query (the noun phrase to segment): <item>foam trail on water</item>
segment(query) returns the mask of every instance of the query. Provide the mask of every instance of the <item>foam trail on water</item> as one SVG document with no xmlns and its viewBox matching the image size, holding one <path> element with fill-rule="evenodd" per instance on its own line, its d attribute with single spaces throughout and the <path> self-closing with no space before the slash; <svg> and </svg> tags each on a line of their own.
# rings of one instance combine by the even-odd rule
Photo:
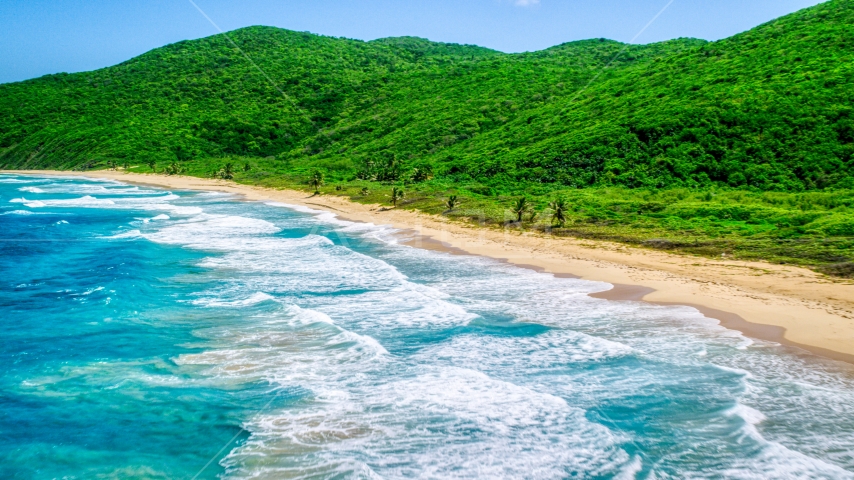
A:
<svg viewBox="0 0 854 480">
<path fill-rule="evenodd" d="M 10 174 L 0 173 L 0 183 L 9 184 L 18 184 L 37 183 L 49 181 L 50 180 L 45 178 L 31 177 L 15 177 L 14 174 Z"/>
<path fill-rule="evenodd" d="M 0 214 L 1 215 L 34 215 L 38 213 L 26 210 L 13 210 L 1 213 Z"/>
<path fill-rule="evenodd" d="M 124 184 L 108 182 L 104 184 L 55 183 L 41 185 L 39 193 L 94 195 L 137 196 L 163 196 L 164 191 L 153 189 L 145 189 L 138 187 L 130 187 Z M 169 192 L 164 193 L 168 196 Z"/>
<path fill-rule="evenodd" d="M 115 205 L 115 202 L 109 199 L 100 199 L 87 195 L 87 196 L 71 199 L 44 200 L 30 201 L 23 197 L 10 200 L 10 203 L 21 203 L 31 208 L 58 207 L 102 207 L 110 205 Z"/>
<path fill-rule="evenodd" d="M 370 233 L 372 237 L 387 243 L 396 243 L 396 239 L 388 234 L 397 232 L 397 230 L 387 225 L 378 225 L 368 222 L 356 222 L 340 219 L 337 213 L 324 210 L 313 209 L 309 207 L 278 202 L 265 202 L 266 205 L 285 208 L 294 211 L 312 215 L 319 222 L 340 227 L 340 232 L 353 233 Z"/>
</svg>

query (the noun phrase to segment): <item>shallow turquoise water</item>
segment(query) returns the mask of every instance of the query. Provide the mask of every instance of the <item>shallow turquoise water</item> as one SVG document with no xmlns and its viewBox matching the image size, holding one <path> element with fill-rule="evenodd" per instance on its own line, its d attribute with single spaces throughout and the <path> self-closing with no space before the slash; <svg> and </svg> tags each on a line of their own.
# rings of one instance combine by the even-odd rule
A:
<svg viewBox="0 0 854 480">
<path fill-rule="evenodd" d="M 854 478 L 854 378 L 850 366 L 740 336 L 691 309 L 592 299 L 586 294 L 610 288 L 607 284 L 552 277 L 481 258 L 442 254 L 401 246 L 393 229 L 339 221 L 333 215 L 285 205 L 244 202 L 223 194 L 164 191 L 98 180 L 0 175 L 0 318 L 5 326 L 0 358 L 0 478 L 446 478 Z"/>
</svg>

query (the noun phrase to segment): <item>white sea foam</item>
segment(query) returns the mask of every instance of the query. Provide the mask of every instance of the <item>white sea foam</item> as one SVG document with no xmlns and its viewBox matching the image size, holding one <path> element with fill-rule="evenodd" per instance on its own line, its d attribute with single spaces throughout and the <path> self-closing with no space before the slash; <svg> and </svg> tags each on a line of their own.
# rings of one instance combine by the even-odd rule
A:
<svg viewBox="0 0 854 480">
<path fill-rule="evenodd" d="M 421 355 L 426 362 L 429 358 L 444 360 L 451 364 L 490 370 L 510 370 L 523 371 L 557 369 L 575 363 L 618 358 L 631 354 L 634 350 L 626 345 L 568 330 L 559 330 L 555 329 L 532 337 L 500 337 L 477 335 L 459 336 L 450 341 L 425 350 Z"/>
<path fill-rule="evenodd" d="M 757 425 L 766 420 L 766 416 L 753 408 L 738 403 L 736 406 L 728 410 L 723 414 L 737 417 L 743 420 L 742 436 L 755 442 L 761 447 L 761 451 L 747 462 L 743 460 L 736 461 L 734 466 L 721 473 L 724 478 L 749 478 L 753 479 L 776 478 L 820 478 L 835 479 L 854 478 L 854 473 L 846 471 L 835 465 L 790 449 L 777 442 L 768 441 L 758 432 Z"/>
<path fill-rule="evenodd" d="M 10 200 L 11 203 L 21 203 L 30 208 L 57 207 L 102 207 L 115 205 L 114 201 L 107 199 L 100 199 L 87 195 L 87 196 L 71 199 L 62 199 L 30 201 L 23 197 Z"/>
<path fill-rule="evenodd" d="M 180 216 L 189 217 L 202 214 L 204 211 L 201 207 L 176 205 L 165 203 L 152 203 L 148 204 L 137 205 L 133 208 L 144 210 L 153 211 L 165 211 L 175 216 Z"/>
<path fill-rule="evenodd" d="M 88 183 L 70 182 L 50 183 L 41 186 L 41 193 L 55 193 L 73 195 L 107 195 L 132 196 L 145 195 L 143 196 L 170 194 L 162 190 L 146 189 L 110 181 L 105 181 L 98 183 Z"/>
<path fill-rule="evenodd" d="M 34 212 L 25 210 L 10 210 L 12 211 L 8 211 L 1 213 L 0 214 L 1 215 L 34 215 L 38 212 Z"/>
<path fill-rule="evenodd" d="M 89 295 L 96 292 L 104 290 L 104 288 L 103 286 L 99 286 L 94 288 L 86 290 L 82 295 Z"/>
<path fill-rule="evenodd" d="M 261 377 L 283 386 L 298 385 L 310 388 L 317 401 L 305 408 L 259 415 L 246 426 L 254 433 L 249 442 L 229 455 L 230 475 L 291 475 L 300 472 L 364 472 L 366 463 L 353 460 L 357 451 L 371 458 L 372 473 L 386 477 L 399 477 L 427 471 L 428 476 L 515 476 L 533 473 L 542 478 L 561 478 L 570 470 L 593 474 L 614 470 L 631 459 L 616 446 L 616 438 L 605 428 L 585 421 L 582 410 L 570 408 L 563 399 L 492 379 L 473 370 L 451 368 L 423 374 L 419 365 L 413 378 L 386 384 L 378 380 L 377 368 L 391 361 L 385 348 L 372 337 L 342 329 L 332 317 L 369 327 L 462 326 L 478 316 L 451 302 L 447 293 L 435 288 L 412 283 L 396 269 L 386 263 L 333 244 L 327 238 L 311 235 L 298 239 L 266 237 L 274 228 L 248 219 L 207 217 L 166 227 L 148 237 L 154 240 L 225 253 L 205 259 L 200 265 L 213 269 L 239 270 L 254 288 L 269 287 L 283 293 L 353 290 L 346 302 L 323 303 L 318 310 L 285 305 L 261 316 L 272 320 L 222 330 L 231 346 L 177 358 L 179 364 L 210 365 L 212 376 L 244 382 Z M 202 306 L 240 308 L 268 303 L 273 297 L 257 291 L 248 297 L 233 298 L 236 292 L 212 292 L 211 297 L 195 301 Z M 596 357 L 594 339 L 574 339 L 578 352 L 575 359 Z M 292 450 L 299 445 L 315 452 L 309 456 L 266 456 L 263 452 Z M 427 423 L 436 431 L 411 432 L 406 425 Z M 200 333 L 219 344 L 220 330 Z M 446 348 L 458 354 L 473 347 L 461 344 Z M 437 360 L 438 351 L 425 352 L 425 363 Z M 480 431 L 473 439 L 456 431 Z M 631 349 L 614 344 L 620 355 Z M 262 466 L 253 460 L 261 455 L 266 459 Z M 203 230 L 206 241 L 202 244 L 196 239 Z M 554 359 L 533 360 L 546 364 Z M 245 277 L 257 271 L 261 276 Z"/>
<path fill-rule="evenodd" d="M 328 212 L 325 210 L 315 209 L 308 207 L 299 205 L 289 204 L 281 202 L 265 202 L 266 205 L 285 208 L 302 213 L 306 213 L 314 215 L 322 214 Z"/>
<path fill-rule="evenodd" d="M 139 238 L 142 237 L 141 231 L 137 229 L 125 231 L 112 235 L 104 238 L 113 239 Z"/>
<path fill-rule="evenodd" d="M 175 194 L 167 193 L 167 195 L 140 197 L 134 197 L 112 198 L 112 201 L 116 204 L 115 208 L 149 211 L 164 211 L 176 216 L 190 217 L 202 214 L 204 211 L 201 207 L 184 205 L 178 205 L 169 203 L 180 199 L 181 197 Z"/>
<path fill-rule="evenodd" d="M 356 437 L 362 451 L 380 451 L 382 446 L 372 444 L 378 427 L 386 437 L 393 419 L 368 413 L 387 408 L 403 421 L 409 409 L 413 419 L 454 412 L 453 425 L 472 423 L 483 429 L 478 419 L 499 430 L 492 432 L 494 443 L 469 442 L 446 449 L 444 445 L 395 459 L 400 466 L 375 469 L 378 474 L 394 477 L 425 470 L 440 475 L 455 471 L 500 475 L 519 471 L 521 463 L 530 468 L 534 459 L 516 449 L 519 439 L 508 433 L 521 426 L 507 408 L 532 403 L 513 396 L 510 402 L 465 413 L 464 404 L 447 403 L 456 398 L 483 398 L 487 390 L 456 388 L 447 376 L 417 376 L 415 381 L 399 384 L 401 392 L 415 396 L 389 405 L 388 398 L 396 398 L 380 384 L 371 383 L 369 396 L 361 386 L 345 387 L 349 375 L 369 375 L 373 363 L 357 350 L 339 348 L 334 345 L 362 345 L 381 354 L 386 351 L 375 339 L 334 327 L 321 350 L 292 336 L 280 337 L 269 330 L 229 331 L 233 341 L 259 347 L 223 350 L 181 358 L 178 362 L 209 364 L 217 376 L 258 375 L 283 385 L 307 385 L 323 403 L 320 411 L 281 412 L 253 420 L 253 441 L 228 457 L 238 470 L 252 463 L 246 458 L 267 449 L 289 448 L 280 444 L 283 426 L 300 438 Z M 323 328 L 316 325 L 336 325 L 331 316 L 372 328 L 453 326 L 466 324 L 478 318 L 468 308 L 500 309 L 520 319 L 561 326 L 570 325 L 573 314 L 543 317 L 538 311 L 562 311 L 574 304 L 580 315 L 598 301 L 588 298 L 589 284 L 553 279 L 543 286 L 543 275 L 515 271 L 505 279 L 490 277 L 460 283 L 461 293 L 477 292 L 480 297 L 462 305 L 452 304 L 443 289 L 414 284 L 388 264 L 334 245 L 325 238 L 311 235 L 297 239 L 264 237 L 279 230 L 246 217 L 230 218 L 204 215 L 160 230 L 147 237 L 155 241 L 224 252 L 203 260 L 202 267 L 263 273 L 265 277 L 252 277 L 252 288 L 266 287 L 281 293 L 352 290 L 361 291 L 344 301 L 318 305 L 323 314 L 315 310 L 292 310 L 291 328 L 319 330 L 305 338 L 316 338 Z M 632 346 L 566 330 L 556 330 L 530 338 L 463 336 L 426 350 L 414 359 L 425 365 L 435 362 L 470 366 L 475 369 L 548 369 L 574 363 L 605 360 L 633 354 Z M 545 477 L 559 476 L 569 468 L 580 468 L 578 452 L 564 458 L 552 453 L 547 442 L 528 444 L 523 450 L 552 459 L 533 468 Z M 275 468 L 357 468 L 360 463 L 329 453 L 328 444 L 316 446 L 323 461 L 309 466 L 279 465 Z M 631 460 L 612 444 L 606 455 L 593 448 L 586 472 L 599 463 L 618 469 Z M 256 294 L 230 301 L 219 297 L 200 300 L 199 305 L 240 308 L 272 300 L 267 294 Z M 492 465 L 475 453 L 485 448 L 502 453 Z M 425 440 L 396 432 L 394 444 Z M 566 402 L 546 395 L 564 407 L 550 406 L 547 411 L 565 408 Z M 489 382 L 485 375 L 473 372 L 479 382 Z M 277 350 L 283 347 L 291 356 L 282 358 Z M 521 414 L 517 415 L 533 425 L 540 424 Z M 334 451 L 347 450 L 335 441 Z M 518 465 L 506 458 L 524 459 Z M 313 423 L 321 417 L 327 419 L 321 424 Z M 381 391 L 383 400 L 374 397 Z"/>
<path fill-rule="evenodd" d="M 168 219 L 170 219 L 169 215 L 161 214 L 156 216 L 155 217 L 142 219 L 143 224 L 144 223 L 148 223 L 152 221 L 170 220 Z"/>
<path fill-rule="evenodd" d="M 131 187 L 118 183 L 104 185 L 71 183 L 55 183 L 39 187 L 41 194 L 57 193 L 66 194 L 85 194 L 81 197 L 68 199 L 55 199 L 41 198 L 37 200 L 29 200 L 24 197 L 9 200 L 13 203 L 21 203 L 30 208 L 59 207 L 129 209 L 149 211 L 163 211 L 175 216 L 187 217 L 203 214 L 203 208 L 196 206 L 178 205 L 171 203 L 182 198 L 170 192 L 140 189 L 139 187 Z M 21 190 L 35 192 L 34 187 L 25 187 Z M 106 195 L 107 198 L 93 196 L 92 194 Z"/>
<path fill-rule="evenodd" d="M 637 478 L 637 474 L 640 473 L 643 467 L 643 461 L 641 457 L 635 454 L 631 462 L 627 463 L 618 474 L 618 475 L 614 477 L 614 480 L 633 480 Z M 653 479 L 656 477 L 652 476 L 651 478 Z"/>
<path fill-rule="evenodd" d="M 750 379 L 753 378 L 752 373 L 748 371 L 741 368 L 734 367 L 722 365 L 714 365 L 716 368 L 733 373 L 737 375 L 741 376 L 746 379 Z"/>
<path fill-rule="evenodd" d="M 197 194 L 198 197 L 234 197 L 235 195 L 231 193 L 226 192 L 210 191 L 204 191 Z"/>
<path fill-rule="evenodd" d="M 625 439 L 584 419 L 584 410 L 569 408 L 562 395 L 580 402 L 603 396 L 630 396 L 676 380 L 644 367 L 628 378 L 610 379 L 608 369 L 591 368 L 569 376 L 559 373 L 580 364 L 616 362 L 629 357 L 658 362 L 665 358 L 671 368 L 699 368 L 724 351 L 750 355 L 749 341 L 688 307 L 665 307 L 629 302 L 608 302 L 586 296 L 601 284 L 557 278 L 481 259 L 460 256 L 442 264 L 436 281 L 429 276 L 442 254 L 399 248 L 386 255 L 387 260 L 423 265 L 425 285 L 413 283 L 387 261 L 359 254 L 317 235 L 294 238 L 268 237 L 275 229 L 247 220 L 233 220 L 234 232 L 203 216 L 197 226 L 183 232 L 164 228 L 152 238 L 221 253 L 202 260 L 200 267 L 240 272 L 241 284 L 199 300 L 200 305 L 240 308 L 262 308 L 263 315 L 289 314 L 285 323 L 274 320 L 244 331 L 228 330 L 228 343 L 256 346 L 249 348 L 220 348 L 195 356 L 182 357 L 178 362 L 208 364 L 214 376 L 240 382 L 262 378 L 281 386 L 309 388 L 314 399 L 302 407 L 261 414 L 246 423 L 253 436 L 225 460 L 231 475 L 248 476 L 370 472 L 388 479 L 413 475 L 470 477 L 475 476 L 514 477 L 537 472 L 538 477 L 565 477 L 569 471 L 585 476 L 614 474 L 630 478 L 644 467 L 640 457 L 629 457 L 619 446 Z M 487 328 L 505 328 L 487 316 L 506 317 L 506 322 L 546 325 L 552 329 L 532 336 L 456 335 L 421 349 L 400 366 L 375 338 L 343 328 L 349 324 L 368 331 L 388 331 L 398 328 L 433 330 L 483 324 Z M 802 469 L 809 456 L 770 454 L 771 461 L 755 466 L 723 457 L 715 461 L 732 476 L 746 478 L 759 472 L 838 472 L 823 460 Z M 777 447 L 761 435 L 757 425 L 766 413 L 744 409 L 718 414 L 720 418 L 740 417 L 743 440 L 769 451 Z M 291 209 L 313 215 L 313 221 L 351 230 L 351 222 L 337 221 L 334 215 L 300 207 Z M 751 372 L 721 366 L 740 377 L 731 381 L 745 386 L 753 380 Z M 383 227 L 361 225 L 349 234 L 371 233 Z M 292 310 L 294 297 L 312 308 Z M 299 455 L 270 456 L 270 452 L 299 451 Z M 428 429 L 406 430 L 407 424 L 430 425 Z M 259 291 L 276 293 L 275 302 Z M 680 471 L 661 467 L 661 475 Z M 257 293 L 239 296 L 246 287 Z M 323 297 L 343 294 L 335 302 Z M 321 296 L 302 298 L 307 291 Z"/>
<path fill-rule="evenodd" d="M 36 187 L 22 187 L 17 190 L 24 192 L 33 193 L 45 193 L 43 192 L 45 191 L 40 188 Z"/>
<path fill-rule="evenodd" d="M 185 221 L 177 222 L 150 234 L 145 234 L 146 238 L 157 243 L 183 245 L 206 250 L 227 250 L 234 246 L 239 246 L 244 238 L 257 235 L 277 233 L 281 229 L 273 224 L 264 220 L 240 216 L 200 214 Z"/>
<path fill-rule="evenodd" d="M 166 203 L 172 201 L 179 200 L 181 197 L 175 194 L 168 192 L 156 192 L 159 194 L 155 196 L 139 197 L 126 197 L 112 198 L 116 203 L 122 205 L 135 205 L 140 204 L 147 205 L 159 203 Z"/>
<path fill-rule="evenodd" d="M 9 200 L 10 203 L 19 203 L 24 205 L 30 208 L 39 208 L 44 207 L 47 205 L 40 201 L 30 201 L 23 197 L 17 198 Z"/>
<path fill-rule="evenodd" d="M 254 321 L 245 323 L 241 328 L 226 327 L 222 329 L 215 328 L 198 333 L 216 342 L 226 340 L 222 348 L 197 354 L 182 355 L 175 361 L 180 364 L 210 365 L 212 375 L 241 382 L 262 378 L 278 384 L 312 384 L 322 393 L 347 377 L 365 369 L 364 364 L 374 364 L 388 353 L 375 339 L 339 328 L 328 316 L 318 312 L 289 305 L 281 306 L 274 317 L 258 316 Z M 356 365 L 355 369 L 349 369 L 347 365 Z"/>
<path fill-rule="evenodd" d="M 340 219 L 336 213 L 325 210 L 313 209 L 309 207 L 278 202 L 267 202 L 264 204 L 272 206 L 286 208 L 297 212 L 310 214 L 314 216 L 317 221 L 330 225 L 341 227 L 340 231 L 350 233 L 372 233 L 374 237 L 380 240 L 388 242 L 394 242 L 394 238 L 387 234 L 397 232 L 397 230 L 387 225 L 378 225 L 368 222 L 356 222 Z"/>
<path fill-rule="evenodd" d="M 840 466 L 854 467 L 854 435 L 849 418 L 854 416 L 854 389 L 832 372 L 798 363 L 767 342 L 750 345 L 740 333 L 727 330 L 691 308 L 605 301 L 588 297 L 603 284 L 554 277 L 476 257 L 458 257 L 390 245 L 366 256 L 319 235 L 277 235 L 283 226 L 302 230 L 322 223 L 352 237 L 376 235 L 387 227 L 350 223 L 318 210 L 274 204 L 313 216 L 271 218 L 234 207 L 219 210 L 197 203 L 175 207 L 170 200 L 118 200 L 103 208 L 196 209 L 188 218 L 143 224 L 112 238 L 133 237 L 210 252 L 198 265 L 209 270 L 218 284 L 192 301 L 198 308 L 209 308 L 213 326 L 196 330 L 204 351 L 175 358 L 175 365 L 205 369 L 204 383 L 232 388 L 264 381 L 283 392 L 302 392 L 300 400 L 264 411 L 245 421 L 251 437 L 222 461 L 231 477 L 366 477 L 548 478 L 634 476 L 760 478 L 851 478 Z M 609 409 L 638 413 L 629 421 L 609 420 Z M 631 430 L 638 416 L 648 419 L 648 428 Z M 642 453 L 629 455 L 621 447 L 632 442 Z M 613 430 L 591 420 L 599 418 Z"/>
<path fill-rule="evenodd" d="M 739 417 L 745 421 L 747 425 L 754 426 L 766 420 L 766 416 L 757 410 L 742 404 L 737 404 L 736 406 L 726 411 L 725 414 Z"/>
<path fill-rule="evenodd" d="M 254 434 L 245 445 L 231 452 L 225 464 L 234 466 L 237 477 L 275 474 L 300 477 L 300 472 L 354 474 L 358 457 L 370 465 L 373 471 L 384 478 L 405 478 L 415 476 L 434 478 L 517 478 L 521 477 L 564 478 L 570 471 L 582 476 L 594 476 L 617 468 L 630 459 L 615 445 L 619 439 L 603 427 L 586 421 L 582 410 L 571 407 L 562 399 L 494 379 L 474 371 L 456 368 L 445 368 L 423 372 L 409 378 L 322 397 L 326 399 L 306 409 L 262 414 L 246 425 Z M 307 451 L 312 455 L 267 457 L 265 462 L 256 462 L 251 459 L 270 451 Z"/>
<path fill-rule="evenodd" d="M 214 298 L 212 299 L 208 298 L 195 300 L 193 303 L 197 305 L 209 307 L 245 307 L 268 301 L 275 301 L 275 297 L 274 297 L 262 292 L 256 292 L 249 297 L 244 299 L 229 301 L 224 301 Z"/>
<path fill-rule="evenodd" d="M 0 174 L 0 183 L 14 184 L 37 183 L 42 182 L 48 180 L 43 178 L 35 177 L 16 178 L 10 175 L 6 174 Z"/>
</svg>

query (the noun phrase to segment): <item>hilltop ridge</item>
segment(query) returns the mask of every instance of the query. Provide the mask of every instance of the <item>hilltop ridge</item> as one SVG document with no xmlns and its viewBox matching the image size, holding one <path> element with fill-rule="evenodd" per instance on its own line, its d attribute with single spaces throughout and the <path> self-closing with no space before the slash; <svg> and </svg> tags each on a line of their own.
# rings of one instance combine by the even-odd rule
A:
<svg viewBox="0 0 854 480">
<path fill-rule="evenodd" d="M 44 167 L 75 168 L 125 160 L 166 162 L 233 155 L 278 156 L 289 161 L 304 154 L 309 165 L 329 143 L 330 131 L 348 133 L 347 142 L 358 144 L 365 154 L 387 155 L 386 144 L 370 153 L 371 144 L 399 141 L 406 157 L 424 157 L 417 149 L 436 150 L 453 132 L 483 133 L 572 89 L 597 76 L 606 65 L 610 71 L 695 46 L 703 41 L 683 39 L 649 45 L 627 45 L 602 39 L 566 43 L 537 53 L 507 54 L 476 46 L 438 43 L 415 37 L 384 38 L 368 42 L 316 35 L 263 26 L 253 26 L 206 38 L 167 45 L 111 67 L 91 72 L 49 75 L 37 79 L 0 86 L 0 149 L 0 164 L 10 167 Z M 407 120 L 396 125 L 366 126 L 378 115 L 389 120 L 388 112 L 407 113 Z M 497 101 L 502 105 L 489 113 L 482 103 Z M 462 95 L 469 99 L 464 104 L 456 100 Z M 376 132 L 391 133 L 378 140 Z M 355 166 L 363 159 L 350 159 Z"/>
</svg>

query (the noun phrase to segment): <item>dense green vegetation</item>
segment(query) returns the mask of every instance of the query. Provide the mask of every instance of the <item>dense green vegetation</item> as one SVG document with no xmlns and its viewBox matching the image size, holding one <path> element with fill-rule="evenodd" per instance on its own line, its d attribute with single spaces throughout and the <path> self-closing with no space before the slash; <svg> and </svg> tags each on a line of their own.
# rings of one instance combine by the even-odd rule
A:
<svg viewBox="0 0 854 480">
<path fill-rule="evenodd" d="M 486 192 L 479 183 L 459 183 L 442 177 L 422 182 L 381 182 L 357 179 L 345 180 L 321 175 L 317 184 L 314 171 L 297 176 L 277 158 L 234 157 L 229 159 L 237 182 L 275 188 L 294 188 L 314 192 L 317 187 L 322 194 L 346 196 L 355 201 L 393 205 L 395 187 L 406 193 L 397 203 L 398 208 L 415 209 L 461 221 L 517 231 L 539 231 L 553 235 L 614 241 L 674 252 L 732 259 L 764 260 L 812 267 L 835 276 L 854 277 L 854 191 L 835 189 L 805 192 L 762 191 L 755 188 L 703 188 L 632 189 L 621 186 L 546 190 L 521 184 L 514 190 Z M 184 162 L 184 174 L 203 177 L 216 173 L 220 177 L 227 160 L 213 166 L 210 158 Z M 522 212 L 522 222 L 518 222 L 517 202 L 524 197 L 527 205 Z M 555 216 L 556 204 L 564 202 L 562 226 Z M 131 165 L 130 171 L 150 172 L 150 167 Z"/>
<path fill-rule="evenodd" d="M 573 42 L 534 53 L 506 54 L 475 46 L 440 44 L 416 38 L 395 38 L 363 42 L 259 26 L 166 46 L 116 66 L 92 72 L 54 75 L 0 86 L 0 168 L 85 169 L 127 165 L 133 171 L 226 176 L 245 183 L 318 189 L 362 200 L 390 202 L 394 186 L 406 192 L 398 205 L 438 213 L 447 210 L 450 194 L 458 197 L 448 216 L 502 225 L 522 219 L 521 225 L 567 235 L 614 240 L 691 253 L 766 259 L 814 266 L 837 275 L 851 274 L 854 257 L 854 35 L 854 0 L 832 0 L 718 42 L 684 39 L 647 45 L 627 45 L 603 39 Z M 557 208 L 565 219 L 553 230 L 551 214 Z M 529 207 L 513 209 L 522 196 Z"/>
</svg>

